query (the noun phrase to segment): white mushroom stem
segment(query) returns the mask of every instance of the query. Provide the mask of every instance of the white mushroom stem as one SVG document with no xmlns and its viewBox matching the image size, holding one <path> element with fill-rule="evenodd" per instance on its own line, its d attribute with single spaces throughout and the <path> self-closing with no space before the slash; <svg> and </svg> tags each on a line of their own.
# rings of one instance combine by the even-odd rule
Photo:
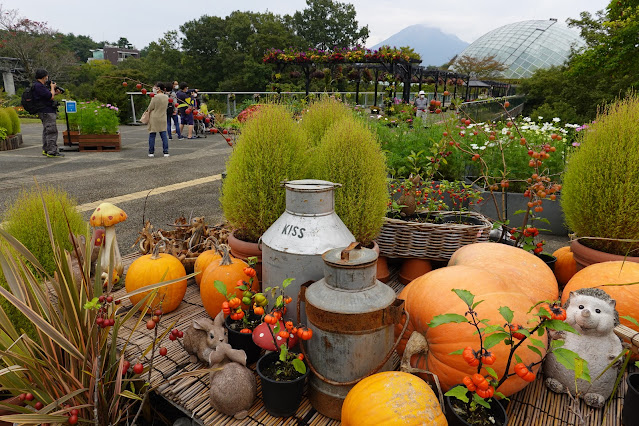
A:
<svg viewBox="0 0 639 426">
<path fill-rule="evenodd" d="M 102 271 L 109 273 L 110 254 L 113 246 L 114 255 L 113 264 L 113 270 L 120 276 L 122 276 L 123 270 L 123 264 L 116 237 L 115 226 L 107 226 L 105 229 L 105 244 L 102 251 L 100 262 Z"/>
</svg>

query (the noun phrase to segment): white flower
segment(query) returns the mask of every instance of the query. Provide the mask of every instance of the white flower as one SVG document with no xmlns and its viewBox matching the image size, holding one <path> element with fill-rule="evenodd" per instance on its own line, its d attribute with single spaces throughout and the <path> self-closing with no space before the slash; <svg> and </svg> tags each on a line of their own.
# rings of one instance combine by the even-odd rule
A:
<svg viewBox="0 0 639 426">
<path fill-rule="evenodd" d="M 525 117 L 524 116 L 523 121 L 528 122 L 532 121 L 531 120 L 531 118 L 529 117 Z"/>
<path fill-rule="evenodd" d="M 552 120 L 554 121 L 552 122 L 560 122 L 561 120 L 560 118 L 556 117 L 555 116 Z"/>
<path fill-rule="evenodd" d="M 543 120 L 543 117 L 542 116 L 538 116 L 538 120 Z"/>
<path fill-rule="evenodd" d="M 479 149 L 478 145 L 474 144 L 469 145 L 471 146 L 471 148 L 475 150 Z"/>
<path fill-rule="evenodd" d="M 485 150 L 486 148 L 486 146 L 483 146 L 479 147 L 479 150 Z"/>
</svg>

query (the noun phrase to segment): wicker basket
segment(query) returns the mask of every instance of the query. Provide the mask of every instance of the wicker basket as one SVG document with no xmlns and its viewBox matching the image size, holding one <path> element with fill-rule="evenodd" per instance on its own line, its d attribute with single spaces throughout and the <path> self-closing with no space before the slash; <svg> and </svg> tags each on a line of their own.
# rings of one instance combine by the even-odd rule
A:
<svg viewBox="0 0 639 426">
<path fill-rule="evenodd" d="M 476 219 L 482 223 L 478 225 L 473 225 L 453 223 L 428 223 L 414 222 L 397 219 L 386 218 L 380 234 L 377 240 L 380 250 L 380 254 L 389 257 L 409 257 L 445 261 L 449 260 L 453 253 L 462 246 L 478 242 L 487 242 L 493 225 L 482 215 L 475 212 L 454 212 L 443 211 L 436 214 L 443 215 L 451 214 L 467 216 Z"/>
</svg>

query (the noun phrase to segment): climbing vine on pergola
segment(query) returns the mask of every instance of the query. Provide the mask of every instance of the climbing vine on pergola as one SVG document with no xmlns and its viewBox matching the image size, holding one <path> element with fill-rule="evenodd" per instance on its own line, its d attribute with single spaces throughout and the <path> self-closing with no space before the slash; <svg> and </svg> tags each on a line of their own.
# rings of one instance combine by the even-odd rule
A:
<svg viewBox="0 0 639 426">
<path fill-rule="evenodd" d="M 356 81 L 356 103 L 359 103 L 359 87 L 361 79 L 361 70 L 366 69 L 374 71 L 375 91 L 375 99 L 373 103 L 377 104 L 377 96 L 380 71 L 392 76 L 392 80 L 403 82 L 402 100 L 407 103 L 410 98 L 411 83 L 418 83 L 420 91 L 422 83 L 435 83 L 435 96 L 437 96 L 439 86 L 443 86 L 443 91 L 447 91 L 447 86 L 454 86 L 455 95 L 458 86 L 466 82 L 467 92 L 467 98 L 470 76 L 444 70 L 432 70 L 421 66 L 421 56 L 409 48 L 392 48 L 388 46 L 383 46 L 376 50 L 364 49 L 359 46 L 353 48 L 338 48 L 330 50 L 309 49 L 305 51 L 296 50 L 291 48 L 283 50 L 277 49 L 271 49 L 264 55 L 263 62 L 275 65 L 277 74 L 281 74 L 287 65 L 293 65 L 301 68 L 305 77 L 305 92 L 309 95 L 312 72 L 319 64 L 344 64 L 352 66 L 357 72 L 356 78 L 349 78 Z"/>
</svg>

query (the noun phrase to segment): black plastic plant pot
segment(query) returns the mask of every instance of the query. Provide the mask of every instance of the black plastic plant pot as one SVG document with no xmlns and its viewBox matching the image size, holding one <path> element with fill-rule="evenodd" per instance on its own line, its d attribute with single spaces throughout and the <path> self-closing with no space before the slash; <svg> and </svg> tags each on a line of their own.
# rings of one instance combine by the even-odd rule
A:
<svg viewBox="0 0 639 426">
<path fill-rule="evenodd" d="M 554 272 L 554 267 L 557 260 L 558 259 L 554 256 L 548 254 L 540 253 L 542 254 L 537 254 L 538 257 L 546 263 L 553 272 Z"/>
<path fill-rule="evenodd" d="M 261 379 L 262 393 L 265 408 L 270 415 L 277 417 L 289 417 L 295 414 L 301 402 L 306 378 L 310 372 L 308 368 L 306 374 L 292 381 L 277 381 L 265 376 L 263 373 L 264 369 L 275 362 L 278 358 L 279 354 L 276 352 L 271 352 L 261 357 L 258 361 L 256 366 L 256 370 Z"/>
<path fill-rule="evenodd" d="M 622 417 L 622 423 L 627 426 L 636 424 L 636 423 L 639 418 L 639 373 L 632 373 L 627 376 L 628 389 L 623 402 Z"/>
<path fill-rule="evenodd" d="M 446 407 L 446 411 L 445 415 L 449 426 L 473 426 L 473 424 L 466 421 L 455 411 L 454 407 L 459 408 L 465 408 L 466 404 L 462 401 L 454 397 L 444 396 Z M 494 420 L 494 426 L 506 426 L 508 422 L 508 418 L 504 406 L 494 399 L 490 401 L 491 409 L 487 412 Z"/>
<path fill-rule="evenodd" d="M 261 348 L 254 343 L 252 337 L 252 333 L 242 333 L 231 328 L 230 326 L 231 320 L 229 316 L 225 320 L 225 325 L 228 331 L 228 342 L 233 349 L 244 350 L 248 360 L 246 362 L 247 366 L 256 362 L 261 357 Z"/>
</svg>

